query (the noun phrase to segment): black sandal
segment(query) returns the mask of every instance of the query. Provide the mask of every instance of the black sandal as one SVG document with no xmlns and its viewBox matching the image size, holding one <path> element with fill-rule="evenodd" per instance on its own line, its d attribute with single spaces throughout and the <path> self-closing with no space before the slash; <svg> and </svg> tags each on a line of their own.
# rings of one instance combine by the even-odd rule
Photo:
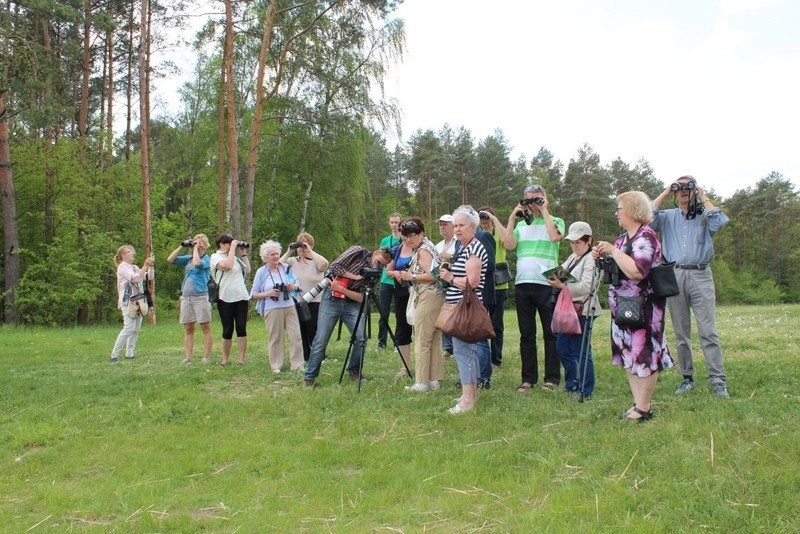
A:
<svg viewBox="0 0 800 534">
<path fill-rule="evenodd" d="M 653 417 L 652 410 L 645 411 L 640 409 L 634 405 L 632 408 L 632 411 L 637 413 L 640 417 L 631 417 L 629 412 L 623 414 L 622 419 L 629 421 L 633 421 L 642 422 L 650 420 Z"/>
</svg>

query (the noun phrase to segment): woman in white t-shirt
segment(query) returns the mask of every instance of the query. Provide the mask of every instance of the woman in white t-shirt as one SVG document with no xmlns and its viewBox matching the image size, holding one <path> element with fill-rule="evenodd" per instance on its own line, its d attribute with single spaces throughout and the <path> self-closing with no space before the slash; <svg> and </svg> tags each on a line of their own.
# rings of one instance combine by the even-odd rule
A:
<svg viewBox="0 0 800 534">
<path fill-rule="evenodd" d="M 211 257 L 211 275 L 219 287 L 219 298 L 217 306 L 223 330 L 222 335 L 222 360 L 220 365 L 224 366 L 228 364 L 231 350 L 234 327 L 236 332 L 239 357 L 238 364 L 245 364 L 247 345 L 247 336 L 246 327 L 250 294 L 246 286 L 246 278 L 251 270 L 246 246 L 239 246 L 239 241 L 233 238 L 231 234 L 226 233 L 219 236 L 216 241 L 217 251 Z"/>
</svg>

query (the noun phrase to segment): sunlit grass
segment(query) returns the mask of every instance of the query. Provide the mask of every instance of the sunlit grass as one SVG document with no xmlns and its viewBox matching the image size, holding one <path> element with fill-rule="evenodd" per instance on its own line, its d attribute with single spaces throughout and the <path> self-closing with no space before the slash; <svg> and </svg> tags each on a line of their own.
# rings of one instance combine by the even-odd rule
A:
<svg viewBox="0 0 800 534">
<path fill-rule="evenodd" d="M 718 316 L 732 399 L 714 399 L 706 387 L 703 357 L 697 357 L 697 390 L 682 398 L 671 394 L 681 377 L 671 372 L 662 376 L 655 397 L 656 419 L 646 424 L 625 424 L 615 416 L 631 403 L 622 371 L 609 365 L 608 316 L 595 323 L 594 346 L 598 376 L 594 399 L 582 404 L 538 388 L 523 396 L 513 391 L 520 378 L 515 313 L 508 311 L 505 364 L 472 413 L 454 417 L 446 413 L 456 397 L 454 363 L 447 362 L 448 379 L 440 392 L 413 395 L 392 379 L 400 361 L 395 353 L 375 350 L 376 341 L 368 341 L 365 373 L 370 379 L 358 394 L 352 382 L 337 383 L 349 339 L 332 344 L 317 390 L 303 390 L 298 373 L 270 374 L 266 359 L 266 338 L 261 321 L 251 321 L 249 363 L 242 367 L 182 366 L 181 328 L 171 319 L 143 328 L 136 360 L 111 365 L 106 361 L 118 327 L 61 330 L 0 328 L 0 445 L 1 530 L 192 531 L 502 531 L 610 531 L 621 527 L 636 531 L 797 531 L 800 527 L 800 477 L 797 473 L 800 373 L 796 370 L 800 306 L 720 308 Z"/>
</svg>

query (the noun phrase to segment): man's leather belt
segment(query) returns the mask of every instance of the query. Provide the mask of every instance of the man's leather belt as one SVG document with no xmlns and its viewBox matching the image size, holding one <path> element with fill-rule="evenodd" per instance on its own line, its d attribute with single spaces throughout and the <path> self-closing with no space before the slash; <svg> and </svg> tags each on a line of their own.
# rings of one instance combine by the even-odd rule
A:
<svg viewBox="0 0 800 534">
<path fill-rule="evenodd" d="M 679 269 L 696 270 L 704 270 L 707 268 L 707 264 L 679 264 L 675 263 L 675 268 Z"/>
</svg>

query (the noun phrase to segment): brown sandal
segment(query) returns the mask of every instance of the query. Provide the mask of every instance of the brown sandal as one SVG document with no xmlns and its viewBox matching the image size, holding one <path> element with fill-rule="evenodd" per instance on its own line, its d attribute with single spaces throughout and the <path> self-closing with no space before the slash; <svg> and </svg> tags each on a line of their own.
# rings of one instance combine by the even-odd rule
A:
<svg viewBox="0 0 800 534">
<path fill-rule="evenodd" d="M 525 393 L 529 392 L 532 388 L 531 384 L 525 382 L 516 387 L 516 391 L 521 393 Z"/>
</svg>

